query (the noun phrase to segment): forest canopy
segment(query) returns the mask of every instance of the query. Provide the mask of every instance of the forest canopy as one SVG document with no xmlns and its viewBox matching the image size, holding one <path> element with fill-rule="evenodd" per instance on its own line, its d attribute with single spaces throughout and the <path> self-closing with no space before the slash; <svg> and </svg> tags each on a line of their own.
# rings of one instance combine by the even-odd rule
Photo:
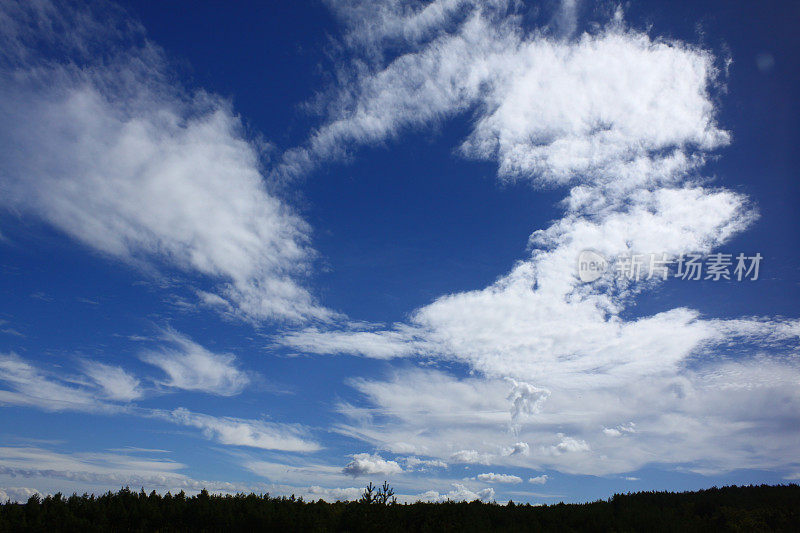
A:
<svg viewBox="0 0 800 533">
<path fill-rule="evenodd" d="M 371 495 L 368 487 L 360 500 L 349 502 L 306 501 L 293 497 L 273 497 L 268 494 L 211 495 L 205 489 L 191 498 L 182 492 L 175 495 L 124 489 L 100 495 L 31 497 L 27 503 L 6 503 L 0 506 L 0 532 L 49 531 L 231 531 L 235 530 L 318 531 L 680 531 L 800 531 L 800 487 L 796 484 L 776 486 L 731 486 L 691 492 L 644 492 L 615 495 L 609 499 L 589 503 L 534 506 L 529 504 L 468 502 L 418 503 L 403 504 L 386 495 L 387 484 Z"/>
</svg>

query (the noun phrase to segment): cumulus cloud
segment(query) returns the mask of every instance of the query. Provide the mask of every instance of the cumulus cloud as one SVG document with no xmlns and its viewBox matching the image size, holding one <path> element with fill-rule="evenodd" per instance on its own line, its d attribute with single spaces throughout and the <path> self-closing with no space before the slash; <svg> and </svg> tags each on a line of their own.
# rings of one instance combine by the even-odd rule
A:
<svg viewBox="0 0 800 533">
<path fill-rule="evenodd" d="M 146 38 L 142 29 L 111 6 L 77 7 L 47 2 L 4 2 L 0 11 L 0 112 L 4 118 L 0 123 L 0 207 L 28 216 L 37 217 L 93 250 L 152 272 L 166 268 L 184 272 L 187 285 L 200 277 L 213 285 L 217 308 L 251 320 L 269 319 L 295 321 L 330 318 L 333 313 L 319 306 L 302 284 L 314 254 L 308 243 L 308 225 L 267 188 L 262 171 L 262 151 L 244 135 L 242 123 L 226 100 L 200 90 L 194 92 L 175 85 L 163 52 Z"/>
<path fill-rule="evenodd" d="M 488 501 L 494 500 L 495 494 L 495 490 L 491 487 L 475 491 L 471 490 L 464 485 L 459 483 L 452 483 L 453 489 L 446 493 L 440 493 L 433 490 L 427 491 L 416 496 L 412 501 L 435 502 L 452 501 L 456 502 L 461 501 L 473 501 L 477 500 Z"/>
<path fill-rule="evenodd" d="M 24 503 L 32 496 L 37 495 L 41 495 L 38 490 L 25 487 L 8 487 L 4 488 L 0 488 L 0 502 L 4 503 L 9 501 L 19 503 Z"/>
<path fill-rule="evenodd" d="M 532 477 L 528 479 L 528 482 L 532 484 L 540 484 L 542 485 L 546 483 L 548 479 L 548 475 L 539 475 L 541 476 Z"/>
<path fill-rule="evenodd" d="M 526 456 L 530 454 L 530 446 L 525 442 L 516 442 L 513 446 L 504 449 L 504 455 L 521 455 Z"/>
<path fill-rule="evenodd" d="M 489 455 L 480 453 L 476 450 L 458 450 L 450 456 L 450 460 L 456 463 L 466 463 L 470 464 L 472 463 L 489 464 Z"/>
<path fill-rule="evenodd" d="M 220 354 L 211 352 L 187 337 L 171 329 L 162 331 L 161 338 L 172 347 L 143 353 L 139 356 L 142 360 L 163 370 L 168 377 L 167 381 L 161 382 L 164 386 L 178 389 L 199 391 L 226 396 L 238 394 L 250 383 L 250 377 L 237 367 L 235 355 L 224 353 Z"/>
<path fill-rule="evenodd" d="M 522 480 L 519 476 L 507 474 L 499 474 L 489 472 L 491 473 L 483 473 L 478 475 L 477 478 L 480 481 L 491 483 L 518 484 L 522 482 Z"/>
<path fill-rule="evenodd" d="M 395 461 L 389 460 L 385 460 L 377 454 L 372 454 L 363 453 L 353 455 L 353 460 L 342 469 L 342 472 L 353 477 L 371 475 L 389 475 L 403 472 L 402 467 Z"/>
<path fill-rule="evenodd" d="M 318 485 L 313 485 L 307 489 L 305 498 L 310 499 L 322 499 L 329 502 L 342 501 L 353 501 L 359 499 L 364 489 L 354 487 L 344 488 L 337 487 L 331 488 L 325 488 Z"/>
<path fill-rule="evenodd" d="M 557 453 L 563 453 L 587 451 L 590 449 L 589 445 L 583 440 L 570 437 L 563 437 L 562 440 L 551 449 Z"/>
<path fill-rule="evenodd" d="M 542 403 L 546 400 L 550 393 L 544 389 L 540 389 L 528 383 L 521 382 L 508 378 L 512 385 L 512 389 L 508 397 L 513 406 L 512 411 L 514 418 L 518 418 L 522 413 L 532 414 L 537 412 L 540 408 Z"/>
</svg>

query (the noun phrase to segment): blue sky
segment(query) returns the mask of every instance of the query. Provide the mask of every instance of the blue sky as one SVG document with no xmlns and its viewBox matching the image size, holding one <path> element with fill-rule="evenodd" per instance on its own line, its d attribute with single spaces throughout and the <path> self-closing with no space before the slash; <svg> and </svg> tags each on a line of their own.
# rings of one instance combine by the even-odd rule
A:
<svg viewBox="0 0 800 533">
<path fill-rule="evenodd" d="M 0 499 L 24 499 L 32 493 L 103 491 L 125 485 L 163 491 L 272 492 L 332 500 L 356 497 L 365 483 L 389 480 L 404 500 L 585 501 L 633 490 L 682 490 L 734 483 L 779 483 L 798 479 L 800 351 L 797 151 L 798 7 L 788 2 L 627 3 L 470 1 L 261 3 L 132 2 L 67 5 L 3 2 L 0 20 Z M 720 253 L 762 256 L 758 280 L 681 280 L 626 280 L 614 276 L 615 257 Z M 612 262 L 600 280 L 582 284 L 577 272 L 578 254 L 591 248 Z"/>
</svg>

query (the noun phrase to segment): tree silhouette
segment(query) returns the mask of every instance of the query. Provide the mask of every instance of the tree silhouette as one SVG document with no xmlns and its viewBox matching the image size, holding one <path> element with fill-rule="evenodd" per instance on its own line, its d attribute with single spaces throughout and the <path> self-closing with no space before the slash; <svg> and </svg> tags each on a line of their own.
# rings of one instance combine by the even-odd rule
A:
<svg viewBox="0 0 800 533">
<path fill-rule="evenodd" d="M 360 503 L 371 504 L 376 502 L 376 494 L 375 496 L 376 487 L 370 481 L 363 493 L 359 501 Z"/>
<path fill-rule="evenodd" d="M 394 495 L 394 491 L 389 485 L 387 481 L 385 481 L 381 488 L 379 488 L 377 495 L 377 499 L 380 503 L 386 505 L 387 503 L 396 504 L 396 498 Z"/>
<path fill-rule="evenodd" d="M 272 497 L 268 494 L 215 495 L 205 490 L 190 497 L 182 491 L 175 495 L 132 491 L 126 487 L 114 493 L 65 497 L 60 493 L 45 497 L 31 496 L 27 503 L 0 503 L 0 533 L 73 531 L 77 532 L 116 531 L 200 532 L 209 531 L 383 531 L 678 531 L 682 532 L 727 531 L 800 531 L 800 489 L 799 485 L 725 487 L 685 493 L 649 492 L 617 494 L 611 498 L 588 503 L 533 506 L 510 501 L 507 505 L 478 501 L 398 504 L 392 487 L 385 481 L 381 487 L 369 482 L 358 502 L 305 501 L 298 497 Z"/>
</svg>

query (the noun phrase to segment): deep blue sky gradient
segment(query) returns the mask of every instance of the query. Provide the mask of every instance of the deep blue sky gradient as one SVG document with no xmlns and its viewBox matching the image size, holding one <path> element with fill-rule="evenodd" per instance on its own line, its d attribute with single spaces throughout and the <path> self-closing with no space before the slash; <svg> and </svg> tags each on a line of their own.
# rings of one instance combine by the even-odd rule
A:
<svg viewBox="0 0 800 533">
<path fill-rule="evenodd" d="M 560 216 L 564 190 L 535 190 L 524 184 L 497 184 L 495 164 L 462 159 L 454 150 L 470 128 L 470 113 L 403 135 L 380 146 L 357 149 L 350 163 L 328 163 L 283 193 L 313 228 L 313 247 L 320 253 L 309 285 L 322 303 L 357 320 L 392 324 L 444 294 L 485 287 L 528 254 L 527 237 Z M 302 422 L 323 432 L 337 421 L 331 407 L 339 399 L 357 401 L 357 394 L 344 384 L 351 376 L 384 376 L 404 364 L 348 357 L 296 356 L 271 345 L 279 326 L 245 324 L 204 311 L 183 311 L 175 304 L 175 295 L 191 296 L 180 280 L 169 285 L 114 259 L 103 257 L 45 225 L 3 211 L 0 226 L 8 241 L 0 243 L 0 316 L 16 333 L 0 333 L 0 353 L 14 352 L 50 365 L 72 365 L 82 357 L 108 362 L 124 360 L 129 369 L 147 369 L 135 356 L 150 342 L 128 338 L 149 335 L 167 323 L 212 350 L 235 353 L 247 368 L 256 369 L 264 379 L 235 400 L 236 417 Z M 727 243 L 721 251 L 763 254 L 761 279 L 756 282 L 669 282 L 658 292 L 644 294 L 630 313 L 635 317 L 685 305 L 712 317 L 796 316 L 800 299 L 800 182 L 798 178 L 800 59 L 800 2 L 694 1 L 690 2 L 634 2 L 626 7 L 626 21 L 635 28 L 651 26 L 656 34 L 706 46 L 719 58 L 733 59 L 722 91 L 718 91 L 720 124 L 733 134 L 733 142 L 703 169 L 716 185 L 747 194 L 762 216 L 748 231 Z M 321 118 L 302 106 L 333 81 L 330 56 L 339 27 L 321 2 L 141 2 L 126 0 L 120 3 L 145 26 L 149 38 L 164 48 L 186 86 L 227 96 L 251 133 L 273 144 L 272 155 L 302 143 Z M 134 417 L 41 412 L 19 407 L 0 408 L 0 439 L 7 444 L 24 439 L 58 439 L 74 450 L 143 446 L 173 450 L 196 478 L 259 481 L 255 475 L 239 470 L 204 439 L 167 423 Z M 709 478 L 653 466 L 633 475 L 645 481 L 628 481 L 619 477 L 570 476 L 549 472 L 553 480 L 539 490 L 573 501 L 605 497 L 616 491 L 647 489 L 689 489 L 709 486 Z M 188 393 L 174 393 L 170 403 L 213 415 L 230 416 L 232 400 Z M 782 482 L 777 472 L 744 471 L 713 477 L 713 483 Z M 323 456 L 335 462 L 364 444 L 329 432 Z M 759 54 L 772 54 L 775 67 L 765 73 L 756 66 Z M 159 407 L 159 397 L 141 400 L 142 407 Z M 530 24 L 547 19 L 531 10 Z"/>
</svg>

